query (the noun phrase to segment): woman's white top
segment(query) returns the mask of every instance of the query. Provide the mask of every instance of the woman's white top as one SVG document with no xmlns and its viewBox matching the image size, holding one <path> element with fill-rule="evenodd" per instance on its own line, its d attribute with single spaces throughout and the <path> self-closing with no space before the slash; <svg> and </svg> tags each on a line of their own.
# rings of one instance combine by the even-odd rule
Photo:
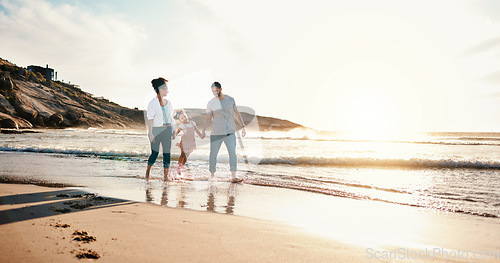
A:
<svg viewBox="0 0 500 263">
<path fill-rule="evenodd" d="M 149 103 L 147 109 L 147 119 L 149 120 L 153 120 L 153 127 L 160 127 L 169 124 L 173 125 L 174 124 L 172 116 L 173 111 L 173 107 L 171 102 L 167 100 L 167 103 L 164 108 L 167 113 L 167 115 L 165 119 L 164 116 L 163 111 L 159 101 L 157 97 L 154 97 Z"/>
</svg>

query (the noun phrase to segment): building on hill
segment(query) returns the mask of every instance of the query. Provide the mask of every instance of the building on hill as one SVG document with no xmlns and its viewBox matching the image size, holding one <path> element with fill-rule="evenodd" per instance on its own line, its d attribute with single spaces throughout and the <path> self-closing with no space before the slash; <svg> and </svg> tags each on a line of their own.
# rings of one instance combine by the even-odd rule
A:
<svg viewBox="0 0 500 263">
<path fill-rule="evenodd" d="M 28 70 L 32 72 L 37 73 L 37 72 L 41 74 L 48 80 L 53 80 L 53 81 L 57 79 L 57 77 L 54 77 L 54 69 L 48 67 L 48 63 L 45 68 L 39 66 L 31 65 L 27 67 Z"/>
</svg>

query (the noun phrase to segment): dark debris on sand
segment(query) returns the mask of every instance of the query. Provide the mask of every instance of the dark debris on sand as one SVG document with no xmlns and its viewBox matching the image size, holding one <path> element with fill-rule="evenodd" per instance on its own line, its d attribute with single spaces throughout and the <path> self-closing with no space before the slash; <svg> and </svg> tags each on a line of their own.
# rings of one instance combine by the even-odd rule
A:
<svg viewBox="0 0 500 263">
<path fill-rule="evenodd" d="M 65 228 L 72 227 L 68 224 L 63 224 L 57 223 L 54 225 L 51 224 L 51 226 L 53 226 L 57 228 Z"/>
<path fill-rule="evenodd" d="M 82 210 L 91 206 L 92 206 L 92 204 L 86 203 L 82 203 L 75 201 L 71 201 L 69 202 L 65 202 L 62 204 L 68 205 L 72 208 L 75 209 Z"/>
<path fill-rule="evenodd" d="M 53 206 L 52 205 L 51 209 L 56 212 L 63 213 L 68 213 L 72 211 L 71 209 L 67 208 L 57 208 Z"/>
<path fill-rule="evenodd" d="M 79 259 L 99 259 L 100 257 L 100 256 L 97 252 L 90 250 L 86 251 L 78 252 L 76 255 L 76 257 Z"/>
<path fill-rule="evenodd" d="M 62 203 L 65 205 L 69 206 L 69 208 L 59 209 L 55 208 L 51 208 L 55 211 L 65 213 L 73 211 L 70 208 L 77 210 L 83 210 L 90 207 L 102 204 L 111 199 L 98 196 L 93 193 L 86 193 L 84 194 L 77 194 L 69 196 L 70 195 L 64 194 L 59 194 L 55 196 L 65 198 L 69 197 L 74 198 L 80 198 L 79 200 L 69 201 Z"/>
<path fill-rule="evenodd" d="M 80 187 L 80 186 L 62 183 L 57 183 L 39 179 L 34 178 L 9 176 L 7 175 L 1 175 L 0 178 L 0 183 L 13 184 L 31 184 L 39 186 L 58 188 L 73 187 Z"/>
<path fill-rule="evenodd" d="M 96 241 L 96 237 L 88 235 L 89 234 L 85 231 L 81 231 L 75 230 L 74 234 L 73 232 L 74 239 L 72 240 L 77 241 L 78 241 L 86 243 L 90 243 L 91 242 Z"/>
<path fill-rule="evenodd" d="M 94 193 L 87 193 L 83 195 L 86 197 L 84 198 L 90 198 L 98 196 Z"/>
<path fill-rule="evenodd" d="M 65 194 L 60 194 L 56 195 L 56 197 L 60 197 L 69 198 L 69 197 L 76 198 L 84 198 L 82 197 L 89 198 L 95 197 L 98 196 L 94 193 L 87 193 L 83 194 L 76 194 L 69 196 L 71 195 Z"/>
</svg>

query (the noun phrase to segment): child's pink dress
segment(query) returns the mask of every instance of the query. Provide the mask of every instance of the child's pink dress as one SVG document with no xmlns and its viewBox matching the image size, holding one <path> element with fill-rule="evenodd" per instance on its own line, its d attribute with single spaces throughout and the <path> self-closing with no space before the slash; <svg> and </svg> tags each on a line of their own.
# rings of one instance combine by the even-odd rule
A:
<svg viewBox="0 0 500 263">
<path fill-rule="evenodd" d="M 182 151 L 187 155 L 193 152 L 196 147 L 195 134 L 195 130 L 196 124 L 193 120 L 191 122 L 187 124 L 181 123 L 179 127 L 180 127 L 183 132 L 180 143 L 175 144 L 178 146 L 181 147 Z"/>
</svg>

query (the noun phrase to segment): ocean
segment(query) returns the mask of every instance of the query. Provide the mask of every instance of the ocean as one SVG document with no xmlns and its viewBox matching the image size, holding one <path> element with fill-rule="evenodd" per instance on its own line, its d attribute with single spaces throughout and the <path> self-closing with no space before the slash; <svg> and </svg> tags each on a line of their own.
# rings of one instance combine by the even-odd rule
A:
<svg viewBox="0 0 500 263">
<path fill-rule="evenodd" d="M 0 145 L 0 176 L 3 180 L 12 179 L 34 182 L 59 183 L 80 187 L 103 195 L 173 207 L 232 214 L 251 214 L 248 209 L 261 209 L 272 202 L 273 194 L 257 196 L 253 199 L 260 204 L 249 205 L 254 201 L 238 202 L 237 196 L 249 189 L 256 191 L 274 189 L 276 194 L 283 190 L 306 192 L 311 195 L 322 195 L 325 199 L 338 197 L 375 203 L 385 203 L 451 213 L 467 214 L 479 217 L 500 218 L 500 133 L 422 133 L 404 137 L 387 139 L 379 138 L 366 139 L 343 133 L 317 133 L 309 131 L 275 132 L 251 132 L 238 143 L 239 177 L 246 179 L 242 185 L 235 185 L 227 182 L 229 178 L 227 150 L 221 147 L 216 181 L 207 181 L 209 146 L 206 139 L 197 141 L 197 148 L 189 158 L 183 174 L 193 176 L 194 181 L 186 181 L 162 183 L 161 154 L 152 171 L 153 180 L 148 184 L 143 180 L 149 148 L 146 132 L 141 130 L 113 130 L 89 128 L 85 129 L 46 129 L 36 133 L 2 134 Z M 179 148 L 174 146 L 172 150 L 172 173 L 176 170 Z"/>
</svg>

